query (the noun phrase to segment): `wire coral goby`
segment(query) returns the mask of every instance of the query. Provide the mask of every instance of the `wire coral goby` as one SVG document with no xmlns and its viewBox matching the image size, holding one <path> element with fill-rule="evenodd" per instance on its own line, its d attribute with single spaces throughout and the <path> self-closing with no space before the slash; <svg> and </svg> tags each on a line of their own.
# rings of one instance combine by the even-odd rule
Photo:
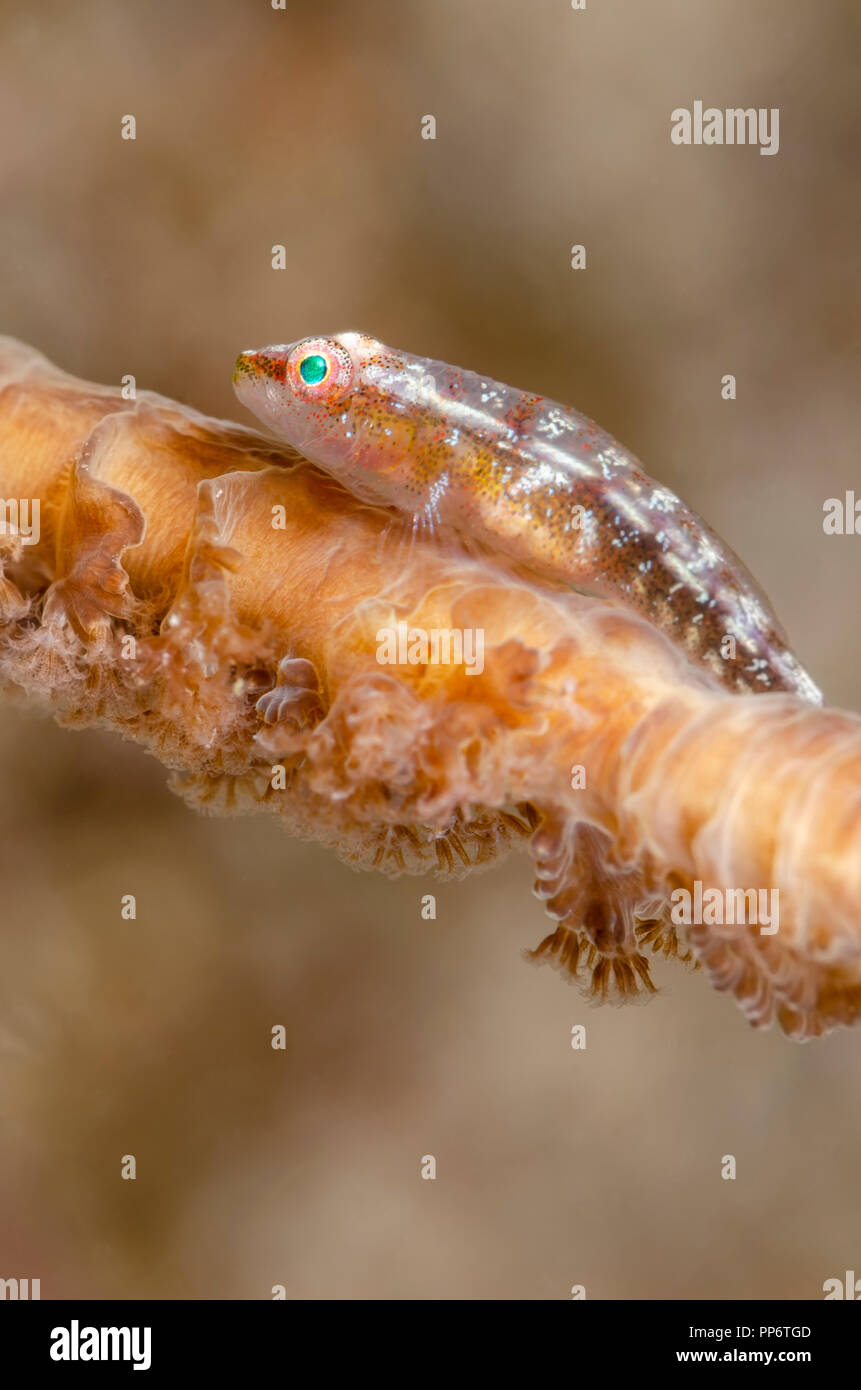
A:
<svg viewBox="0 0 861 1390">
<path fill-rule="evenodd" d="M 318 839 L 355 865 L 399 872 L 466 873 L 521 845 L 533 856 L 536 885 L 555 926 L 538 951 L 597 996 L 650 990 L 653 952 L 692 954 L 718 989 L 731 991 L 751 1019 L 803 1038 L 858 1020 L 861 1006 L 861 720 L 784 694 L 737 696 L 721 691 L 657 627 L 625 607 L 519 577 L 418 534 L 408 550 L 390 543 L 391 510 L 369 506 L 287 448 L 148 393 L 126 402 L 119 391 L 70 378 L 28 348 L 0 339 L 0 497 L 40 502 L 38 544 L 7 528 L 0 538 L 0 681 L 6 690 L 40 702 L 66 724 L 100 725 L 134 738 L 172 768 L 172 784 L 191 804 L 210 811 L 269 809 L 295 834 Z M 668 894 L 696 883 L 721 888 L 771 885 L 780 891 L 780 931 L 766 937 L 753 928 L 672 925 Z M 417 629 L 481 629 L 485 635 L 484 669 L 471 673 L 461 664 L 379 664 L 378 631 L 401 622 Z"/>
<path fill-rule="evenodd" d="M 544 577 L 624 603 L 666 633 L 692 660 L 706 667 L 725 687 L 745 691 L 788 691 L 820 704 L 822 694 L 794 655 L 770 603 L 742 562 L 702 519 L 667 488 L 653 481 L 630 451 L 574 409 L 441 362 L 392 349 L 362 333 L 347 333 L 244 352 L 237 359 L 233 383 L 239 399 L 276 433 L 335 476 L 360 497 L 395 506 L 415 524 L 479 545 Z"/>
</svg>

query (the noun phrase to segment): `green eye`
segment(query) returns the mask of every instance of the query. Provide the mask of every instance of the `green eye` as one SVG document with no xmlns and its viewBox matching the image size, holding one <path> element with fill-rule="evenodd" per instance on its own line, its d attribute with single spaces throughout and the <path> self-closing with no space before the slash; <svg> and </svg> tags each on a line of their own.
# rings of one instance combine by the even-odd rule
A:
<svg viewBox="0 0 861 1390">
<path fill-rule="evenodd" d="M 320 383 L 326 376 L 328 371 L 328 364 L 324 356 L 313 354 L 304 358 L 299 367 L 299 372 L 304 382 L 311 385 Z"/>
</svg>

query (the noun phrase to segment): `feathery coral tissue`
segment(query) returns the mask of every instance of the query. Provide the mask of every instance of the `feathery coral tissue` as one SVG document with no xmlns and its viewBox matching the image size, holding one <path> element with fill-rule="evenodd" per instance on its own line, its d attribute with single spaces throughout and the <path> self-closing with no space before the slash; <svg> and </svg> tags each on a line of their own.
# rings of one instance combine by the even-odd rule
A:
<svg viewBox="0 0 861 1390">
<path fill-rule="evenodd" d="M 144 745 L 172 770 L 172 787 L 199 809 L 220 813 L 270 810 L 292 834 L 321 841 L 354 865 L 389 872 L 464 874 L 522 845 L 533 856 L 536 889 L 556 927 L 532 956 L 552 961 L 598 997 L 651 991 L 649 958 L 657 951 L 695 959 L 716 988 L 731 992 L 751 1021 L 804 1039 L 857 1020 L 861 1007 L 861 719 L 783 694 L 731 695 L 687 661 L 651 623 L 609 601 L 569 592 L 407 531 L 392 511 L 363 503 L 296 454 L 249 429 L 211 419 L 149 392 L 127 401 L 120 391 L 74 379 L 19 342 L 0 338 L 0 683 L 6 693 L 41 705 L 65 725 L 107 727 Z M 482 662 L 380 659 L 380 633 L 481 634 Z M 709 904 L 749 900 L 752 889 L 780 910 L 747 922 Z M 685 899 L 703 909 L 684 915 Z"/>
</svg>

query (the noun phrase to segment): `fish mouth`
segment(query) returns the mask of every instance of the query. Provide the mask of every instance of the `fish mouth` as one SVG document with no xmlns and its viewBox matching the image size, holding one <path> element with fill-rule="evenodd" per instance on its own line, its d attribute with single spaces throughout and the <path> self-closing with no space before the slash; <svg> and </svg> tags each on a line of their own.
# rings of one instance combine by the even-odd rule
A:
<svg viewBox="0 0 861 1390">
<path fill-rule="evenodd" d="M 242 351 L 237 357 L 234 366 L 232 381 L 235 386 L 249 377 L 255 377 L 257 373 L 255 360 L 257 355 L 253 350 Z"/>
</svg>

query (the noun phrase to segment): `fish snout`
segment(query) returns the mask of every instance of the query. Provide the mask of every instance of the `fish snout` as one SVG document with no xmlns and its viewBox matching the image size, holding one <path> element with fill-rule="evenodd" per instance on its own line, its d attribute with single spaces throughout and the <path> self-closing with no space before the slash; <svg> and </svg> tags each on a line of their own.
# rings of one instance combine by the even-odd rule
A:
<svg viewBox="0 0 861 1390">
<path fill-rule="evenodd" d="M 286 349 L 265 348 L 260 350 L 247 350 L 240 353 L 235 362 L 232 381 L 234 385 L 257 382 L 264 378 L 283 382 L 285 375 Z"/>
</svg>

